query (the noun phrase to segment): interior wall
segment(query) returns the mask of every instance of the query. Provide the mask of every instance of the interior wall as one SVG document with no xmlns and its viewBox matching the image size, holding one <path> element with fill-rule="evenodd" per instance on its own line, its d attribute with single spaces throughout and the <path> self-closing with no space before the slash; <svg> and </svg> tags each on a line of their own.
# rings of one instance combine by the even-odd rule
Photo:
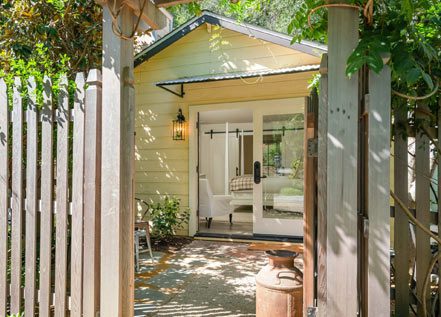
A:
<svg viewBox="0 0 441 317">
<path fill-rule="evenodd" d="M 244 174 L 253 174 L 253 135 L 247 135 L 245 136 L 244 137 Z"/>
<path fill-rule="evenodd" d="M 135 196 L 150 202 L 158 201 L 167 194 L 179 198 L 184 208 L 189 206 L 189 136 L 183 141 L 172 141 L 172 120 L 176 119 L 178 109 L 181 108 L 188 121 L 189 105 L 213 104 L 214 109 L 216 103 L 300 97 L 309 95 L 308 82 L 316 72 L 309 72 L 265 77 L 254 79 L 211 82 L 185 85 L 185 95 L 183 99 L 155 86 L 155 82 L 191 76 L 255 70 L 291 67 L 299 65 L 319 64 L 321 58 L 266 42 L 228 30 L 214 30 L 210 33 L 203 25 L 149 60 L 135 68 L 136 131 L 135 152 Z M 180 233 L 188 235 L 188 229 L 184 228 Z M 190 126 L 197 123 L 187 121 Z"/>
<path fill-rule="evenodd" d="M 199 156 L 200 174 L 206 175 L 213 193 L 221 195 L 225 193 L 225 133 L 215 133 L 211 136 L 210 131 L 221 132 L 225 132 L 225 124 L 201 124 Z M 240 173 L 240 135 L 238 136 L 234 133 L 229 133 L 229 147 L 228 151 L 229 157 L 229 180 Z M 229 123 L 229 131 L 233 131 L 237 129 L 242 130 L 248 130 L 252 129 L 252 123 Z M 226 189 L 228 190 L 228 184 Z"/>
</svg>

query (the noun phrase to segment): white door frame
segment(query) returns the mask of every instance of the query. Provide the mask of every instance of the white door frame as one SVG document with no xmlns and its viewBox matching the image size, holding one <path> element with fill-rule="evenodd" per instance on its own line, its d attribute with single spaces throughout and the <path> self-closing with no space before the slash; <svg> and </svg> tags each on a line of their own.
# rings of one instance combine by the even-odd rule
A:
<svg viewBox="0 0 441 317">
<path fill-rule="evenodd" d="M 199 220 L 197 216 L 198 194 L 198 175 L 197 171 L 198 157 L 198 133 L 196 125 L 197 121 L 197 114 L 202 111 L 217 110 L 244 109 L 256 110 L 270 107 L 274 107 L 274 104 L 280 105 L 281 107 L 290 106 L 294 109 L 298 106 L 302 114 L 305 101 L 304 96 L 295 98 L 273 99 L 240 102 L 197 105 L 189 105 L 189 121 L 188 125 L 189 145 L 189 207 L 190 211 L 189 228 L 189 236 L 193 236 L 197 233 Z"/>
<path fill-rule="evenodd" d="M 274 235 L 274 230 L 278 230 L 276 235 L 287 236 L 294 236 L 298 237 L 303 236 L 303 218 L 297 219 L 265 218 L 263 215 L 263 202 L 264 198 L 263 187 L 263 179 L 259 184 L 253 183 L 253 234 L 270 235 Z M 290 114 L 299 113 L 303 115 L 304 113 L 305 98 L 301 99 L 300 104 L 296 103 L 288 105 L 273 104 L 270 108 L 258 108 L 253 113 L 253 162 L 259 161 L 261 165 L 261 171 L 263 168 L 263 150 L 262 146 L 263 140 L 263 116 L 267 115 L 284 114 Z"/>
</svg>

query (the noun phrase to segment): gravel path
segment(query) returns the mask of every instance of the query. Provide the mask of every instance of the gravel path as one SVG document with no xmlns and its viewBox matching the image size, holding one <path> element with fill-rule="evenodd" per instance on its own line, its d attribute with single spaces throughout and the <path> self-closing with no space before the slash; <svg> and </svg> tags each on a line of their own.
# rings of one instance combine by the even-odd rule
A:
<svg viewBox="0 0 441 317">
<path fill-rule="evenodd" d="M 146 252 L 142 254 L 141 271 L 136 275 L 135 284 L 135 316 L 255 316 L 255 275 L 265 263 L 264 252 L 247 250 L 248 244 L 204 241 L 196 240 L 174 254 L 168 254 L 155 252 L 156 264 L 152 264 Z"/>
</svg>

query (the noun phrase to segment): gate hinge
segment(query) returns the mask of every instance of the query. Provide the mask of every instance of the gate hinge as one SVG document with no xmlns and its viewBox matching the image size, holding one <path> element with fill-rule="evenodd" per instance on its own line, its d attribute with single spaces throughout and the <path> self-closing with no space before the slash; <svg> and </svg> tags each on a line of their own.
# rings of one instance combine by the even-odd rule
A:
<svg viewBox="0 0 441 317">
<path fill-rule="evenodd" d="M 316 307 L 307 307 L 307 317 L 316 317 L 318 312 L 318 308 Z"/>
<path fill-rule="evenodd" d="M 309 138 L 307 142 L 307 151 L 308 157 L 317 157 L 318 155 L 318 138 Z"/>
</svg>

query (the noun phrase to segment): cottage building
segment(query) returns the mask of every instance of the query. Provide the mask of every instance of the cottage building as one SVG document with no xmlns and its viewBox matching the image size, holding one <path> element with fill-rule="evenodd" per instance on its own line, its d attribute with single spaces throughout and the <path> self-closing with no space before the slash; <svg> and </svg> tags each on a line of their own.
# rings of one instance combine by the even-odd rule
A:
<svg viewBox="0 0 441 317">
<path fill-rule="evenodd" d="M 250 236 L 265 235 L 302 236 L 303 188 L 302 164 L 304 150 L 303 117 L 306 97 L 310 94 L 310 83 L 318 72 L 321 57 L 327 47 L 311 42 L 292 43 L 290 36 L 240 22 L 208 12 L 203 12 L 137 54 L 135 64 L 136 117 L 135 196 L 153 203 L 166 195 L 181 199 L 182 206 L 190 209 L 190 223 L 181 234 L 193 236 L 197 234 Z M 173 126 L 180 108 L 185 119 L 182 135 Z M 257 167 L 253 165 L 256 160 L 259 164 L 263 179 L 258 184 L 252 177 Z M 229 224 L 229 213 L 233 224 Z"/>
</svg>

